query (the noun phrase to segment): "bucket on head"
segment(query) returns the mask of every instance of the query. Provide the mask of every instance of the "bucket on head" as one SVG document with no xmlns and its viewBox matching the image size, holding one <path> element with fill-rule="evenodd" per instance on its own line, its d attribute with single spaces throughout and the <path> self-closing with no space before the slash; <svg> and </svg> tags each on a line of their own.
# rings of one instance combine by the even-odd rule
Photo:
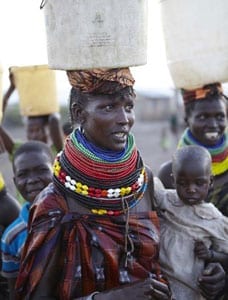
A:
<svg viewBox="0 0 228 300">
<path fill-rule="evenodd" d="M 177 88 L 194 89 L 204 85 L 216 82 L 224 82 L 228 81 L 228 37 L 226 28 L 228 28 L 228 4 L 227 0 L 184 0 L 163 0 L 160 5 L 162 22 L 168 67 L 174 83 Z"/>
<path fill-rule="evenodd" d="M 47 65 L 38 65 L 36 66 L 11 67 L 9 72 L 12 72 L 15 81 L 15 85 L 18 91 L 20 108 L 21 115 L 26 116 L 32 116 L 47 115 L 52 113 L 59 112 L 59 104 L 57 98 L 56 80 L 55 75 L 55 71 L 50 69 Z"/>
<path fill-rule="evenodd" d="M 0 67 L 0 124 L 2 120 L 2 115 L 3 99 L 3 70 L 1 66 Z"/>
<path fill-rule="evenodd" d="M 97 68 L 112 68 L 143 65 L 147 63 L 147 5 L 148 0 L 81 0 L 43 0 L 44 12 L 47 36 L 47 41 L 48 63 L 51 68 L 63 70 L 71 70 Z"/>
</svg>

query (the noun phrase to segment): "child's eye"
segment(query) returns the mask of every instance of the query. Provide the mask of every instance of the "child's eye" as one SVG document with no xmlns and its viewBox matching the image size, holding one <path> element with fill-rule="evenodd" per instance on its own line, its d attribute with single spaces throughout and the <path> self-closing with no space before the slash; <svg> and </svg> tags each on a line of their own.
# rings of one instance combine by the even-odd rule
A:
<svg viewBox="0 0 228 300">
<path fill-rule="evenodd" d="M 196 183 L 198 186 L 201 186 L 205 184 L 207 182 L 204 180 L 197 180 Z"/>
<path fill-rule="evenodd" d="M 23 172 L 19 173 L 17 175 L 18 178 L 23 178 L 27 175 Z"/>
<path fill-rule="evenodd" d="M 177 184 L 184 187 L 185 186 L 188 184 L 184 181 L 178 181 Z"/>
</svg>

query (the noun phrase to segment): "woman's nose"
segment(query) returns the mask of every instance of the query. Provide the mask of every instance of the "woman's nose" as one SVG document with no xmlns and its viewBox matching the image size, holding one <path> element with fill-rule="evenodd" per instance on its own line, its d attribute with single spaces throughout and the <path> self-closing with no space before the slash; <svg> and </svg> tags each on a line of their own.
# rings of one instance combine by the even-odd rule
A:
<svg viewBox="0 0 228 300">
<path fill-rule="evenodd" d="M 207 123 L 208 127 L 213 128 L 217 127 L 218 125 L 216 118 L 212 117 L 213 118 L 209 118 Z"/>
<path fill-rule="evenodd" d="M 118 111 L 117 118 L 117 122 L 123 124 L 125 124 L 129 122 L 128 113 L 124 110 L 126 109 L 122 108 Z"/>
</svg>

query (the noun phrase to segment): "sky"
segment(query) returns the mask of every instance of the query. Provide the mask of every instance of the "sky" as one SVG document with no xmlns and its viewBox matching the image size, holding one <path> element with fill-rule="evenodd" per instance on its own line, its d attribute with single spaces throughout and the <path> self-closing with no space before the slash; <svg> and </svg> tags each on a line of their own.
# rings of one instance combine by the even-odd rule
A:
<svg viewBox="0 0 228 300">
<path fill-rule="evenodd" d="M 4 70 L 3 77 L 3 91 L 8 87 L 8 68 L 15 65 L 19 66 L 28 65 L 44 64 L 48 63 L 46 49 L 46 35 L 44 21 L 43 11 L 39 9 L 41 0 L 7 0 L 1 1 L 0 10 L 0 63 Z M 173 88 L 173 83 L 166 64 L 165 51 L 160 21 L 159 14 L 159 7 L 158 0 L 149 0 L 148 15 L 148 56 L 146 65 L 132 68 L 132 72 L 136 81 L 135 88 L 139 90 L 143 89 L 147 90 L 154 89 L 166 89 Z M 60 89 L 64 90 L 68 85 L 65 72 L 57 71 L 57 81 Z"/>
</svg>

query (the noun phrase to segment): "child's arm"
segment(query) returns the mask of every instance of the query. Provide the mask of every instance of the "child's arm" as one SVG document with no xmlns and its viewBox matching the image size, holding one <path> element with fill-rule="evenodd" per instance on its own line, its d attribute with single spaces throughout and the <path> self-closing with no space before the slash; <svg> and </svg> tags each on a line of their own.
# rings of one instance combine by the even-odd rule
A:
<svg viewBox="0 0 228 300">
<path fill-rule="evenodd" d="M 200 258 L 208 262 L 217 262 L 221 263 L 224 268 L 227 269 L 228 254 L 227 254 L 213 250 L 212 248 L 208 249 L 205 244 L 201 241 L 196 241 L 194 250 L 196 255 Z"/>
</svg>

